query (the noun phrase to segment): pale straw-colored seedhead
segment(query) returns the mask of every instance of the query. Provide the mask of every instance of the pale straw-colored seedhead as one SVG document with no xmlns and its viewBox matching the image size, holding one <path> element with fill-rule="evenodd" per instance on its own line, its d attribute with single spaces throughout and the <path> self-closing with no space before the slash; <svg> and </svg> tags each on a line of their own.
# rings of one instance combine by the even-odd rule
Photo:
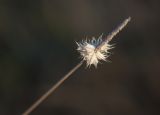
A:
<svg viewBox="0 0 160 115">
<path fill-rule="evenodd" d="M 98 66 L 96 65 L 100 62 L 99 61 L 103 60 L 101 61 L 107 61 L 107 59 L 109 56 L 109 49 L 113 48 L 110 46 L 113 46 L 107 43 L 107 42 L 102 45 L 102 46 L 98 48 L 98 46 L 100 46 L 104 41 L 102 39 L 102 34 L 97 40 L 94 36 L 91 40 L 86 40 L 79 43 L 77 43 L 78 47 L 77 50 L 78 50 L 80 54 L 84 61 L 85 60 L 87 64 L 87 67 L 89 67 L 93 64 L 96 68 Z"/>
<path fill-rule="evenodd" d="M 78 48 L 77 49 L 84 61 L 85 60 L 87 64 L 87 67 L 91 67 L 89 66 L 94 65 L 96 68 L 97 66 L 97 65 L 101 60 L 104 61 L 108 61 L 107 59 L 109 56 L 109 50 L 113 48 L 109 43 L 112 39 L 115 36 L 126 26 L 131 19 L 131 17 L 130 17 L 126 19 L 114 30 L 104 39 L 102 39 L 102 35 L 98 38 L 97 39 L 94 37 L 90 40 L 82 40 L 82 42 L 76 42 L 78 46 Z"/>
</svg>

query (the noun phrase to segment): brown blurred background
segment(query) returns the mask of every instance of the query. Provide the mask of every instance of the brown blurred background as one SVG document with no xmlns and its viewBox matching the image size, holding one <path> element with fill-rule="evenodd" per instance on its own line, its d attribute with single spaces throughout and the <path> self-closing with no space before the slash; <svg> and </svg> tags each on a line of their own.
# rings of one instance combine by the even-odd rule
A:
<svg viewBox="0 0 160 115">
<path fill-rule="evenodd" d="M 114 38 L 111 43 L 116 44 L 116 46 L 112 51 L 113 53 L 110 58 L 111 63 L 105 63 L 99 64 L 96 70 L 93 66 L 89 69 L 85 69 L 85 64 L 71 77 L 51 96 L 34 111 L 31 115 L 160 115 L 160 34 L 159 30 L 160 26 L 160 2 L 157 0 L 1 0 L 0 3 L 0 115 L 19 115 L 25 110 L 40 96 L 46 91 L 81 60 L 77 51 L 75 41 L 79 41 L 86 37 L 90 38 L 93 36 L 97 37 L 104 32 L 105 37 L 110 32 L 127 17 L 131 16 L 132 20 L 125 29 Z"/>
</svg>

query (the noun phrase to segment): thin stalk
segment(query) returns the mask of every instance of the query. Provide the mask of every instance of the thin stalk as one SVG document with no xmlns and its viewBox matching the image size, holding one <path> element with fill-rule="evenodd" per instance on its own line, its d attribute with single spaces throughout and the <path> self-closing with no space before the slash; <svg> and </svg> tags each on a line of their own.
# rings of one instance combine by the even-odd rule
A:
<svg viewBox="0 0 160 115">
<path fill-rule="evenodd" d="M 99 50 L 104 44 L 110 42 L 114 36 L 116 36 L 128 23 L 131 19 L 131 17 L 129 17 L 126 19 L 115 29 L 105 38 L 104 42 L 103 42 L 97 47 L 95 51 Z"/>
<path fill-rule="evenodd" d="M 54 85 L 44 94 L 34 103 L 21 115 L 28 115 L 33 111 L 46 99 L 61 85 L 64 81 L 68 78 L 80 67 L 82 66 L 80 65 L 82 65 L 84 61 L 82 61 L 79 63 L 72 69 L 64 76 Z"/>
<path fill-rule="evenodd" d="M 129 17 L 123 21 L 120 25 L 107 36 L 105 40 L 107 42 L 111 41 L 113 37 L 117 35 L 128 23 L 131 19 L 131 17 Z"/>
</svg>

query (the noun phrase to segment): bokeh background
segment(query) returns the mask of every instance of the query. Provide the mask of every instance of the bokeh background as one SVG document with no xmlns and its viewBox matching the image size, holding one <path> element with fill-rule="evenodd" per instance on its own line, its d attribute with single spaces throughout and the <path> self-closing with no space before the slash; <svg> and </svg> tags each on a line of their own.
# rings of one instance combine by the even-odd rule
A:
<svg viewBox="0 0 160 115">
<path fill-rule="evenodd" d="M 159 32 L 160 24 L 160 2 L 157 0 L 1 0 L 0 3 L 0 115 L 19 115 L 25 110 L 40 96 L 45 92 L 81 60 L 77 51 L 75 41 L 80 41 L 86 37 L 90 38 L 93 36 L 97 37 L 103 33 L 105 37 L 109 33 L 128 16 L 132 16 L 132 20 L 127 26 L 127 27 L 114 38 L 111 43 L 116 44 L 112 52 L 110 59 L 111 63 L 106 63 L 106 62 L 99 64 L 97 70 L 93 67 L 86 69 L 85 64 L 77 71 L 52 95 L 33 112 L 32 115 L 160 115 L 160 30 Z"/>
</svg>

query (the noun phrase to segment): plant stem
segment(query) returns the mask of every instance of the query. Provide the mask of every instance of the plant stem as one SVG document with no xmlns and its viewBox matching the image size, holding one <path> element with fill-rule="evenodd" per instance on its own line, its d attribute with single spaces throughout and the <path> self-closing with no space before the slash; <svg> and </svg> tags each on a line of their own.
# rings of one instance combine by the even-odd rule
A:
<svg viewBox="0 0 160 115">
<path fill-rule="evenodd" d="M 131 17 L 129 17 L 126 19 L 114 30 L 105 38 L 104 42 L 103 42 L 97 47 L 95 51 L 99 50 L 104 44 L 110 42 L 114 36 L 116 36 L 128 23 L 131 19 Z"/>
<path fill-rule="evenodd" d="M 69 79 L 69 75 L 70 76 L 82 65 L 84 61 L 82 61 L 79 63 L 72 69 L 64 76 L 54 85 L 44 94 L 34 103 L 21 115 L 28 115 L 33 111 L 46 99 L 61 85 L 68 77 Z"/>
<path fill-rule="evenodd" d="M 131 19 L 131 17 L 129 17 L 123 21 L 120 25 L 107 36 L 105 40 L 107 41 L 105 42 L 107 42 L 111 41 L 113 37 L 117 35 L 128 23 Z"/>
</svg>

